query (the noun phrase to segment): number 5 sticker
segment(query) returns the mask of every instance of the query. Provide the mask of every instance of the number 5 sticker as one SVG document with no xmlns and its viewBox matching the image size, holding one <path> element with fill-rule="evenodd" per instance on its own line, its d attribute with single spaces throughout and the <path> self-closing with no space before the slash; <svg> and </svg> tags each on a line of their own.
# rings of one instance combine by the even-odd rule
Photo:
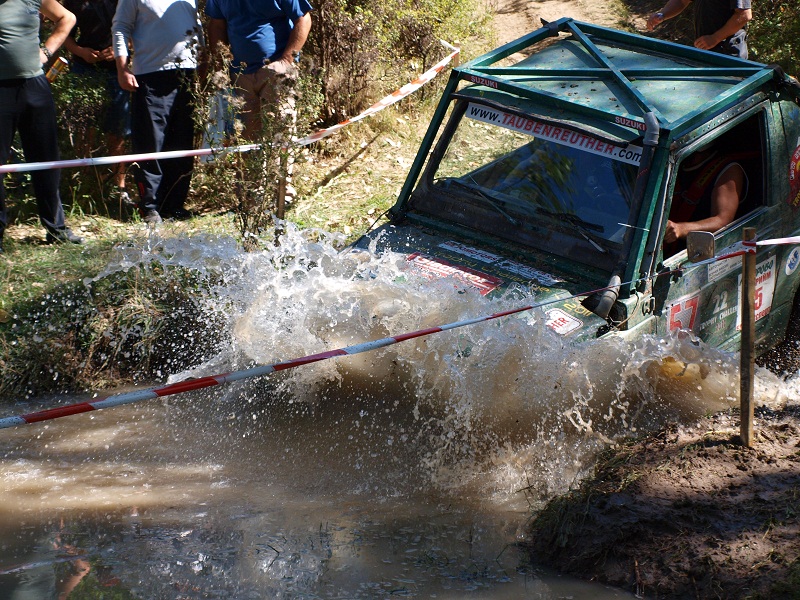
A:
<svg viewBox="0 0 800 600">
<path fill-rule="evenodd" d="M 754 294 L 754 298 L 755 320 L 757 321 L 766 316 L 770 313 L 771 309 L 776 281 L 776 259 L 775 255 L 756 265 L 756 288 Z M 742 288 L 742 278 L 740 273 L 738 280 L 739 306 L 741 306 Z M 737 330 L 741 330 L 741 314 L 737 310 L 737 321 L 736 326 Z"/>
</svg>

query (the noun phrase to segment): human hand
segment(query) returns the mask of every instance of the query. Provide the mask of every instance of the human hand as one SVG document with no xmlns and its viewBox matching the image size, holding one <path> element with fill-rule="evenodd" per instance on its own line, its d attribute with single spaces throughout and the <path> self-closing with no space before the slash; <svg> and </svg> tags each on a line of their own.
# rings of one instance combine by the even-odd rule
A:
<svg viewBox="0 0 800 600">
<path fill-rule="evenodd" d="M 90 48 L 83 47 L 78 54 L 86 63 L 90 64 L 94 64 L 102 60 L 100 56 L 100 51 L 95 50 Z"/>
<path fill-rule="evenodd" d="M 296 78 L 298 73 L 298 69 L 296 63 L 290 58 L 283 57 L 279 60 L 270 62 L 267 68 L 278 74 Z"/>
<path fill-rule="evenodd" d="M 134 92 L 139 88 L 138 83 L 134 74 L 126 67 L 124 70 L 118 71 L 118 81 L 122 89 L 130 92 Z"/>
<path fill-rule="evenodd" d="M 706 35 L 698 38 L 694 41 L 694 46 L 699 49 L 708 50 L 714 48 L 718 43 L 715 38 L 711 35 Z"/>
<path fill-rule="evenodd" d="M 113 48 L 110 46 L 98 52 L 98 60 L 103 61 L 113 61 L 114 59 Z"/>
<path fill-rule="evenodd" d="M 647 20 L 646 25 L 647 30 L 651 31 L 666 20 L 662 12 L 657 12 L 650 15 Z"/>
<path fill-rule="evenodd" d="M 684 230 L 683 223 L 678 223 L 668 220 L 664 237 L 664 241 L 667 243 L 672 243 L 686 236 L 686 232 Z"/>
</svg>

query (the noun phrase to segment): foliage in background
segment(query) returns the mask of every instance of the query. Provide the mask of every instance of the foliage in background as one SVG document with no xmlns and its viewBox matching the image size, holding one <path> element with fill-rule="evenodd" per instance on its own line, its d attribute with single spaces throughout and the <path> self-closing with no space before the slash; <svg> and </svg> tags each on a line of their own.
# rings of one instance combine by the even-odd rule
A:
<svg viewBox="0 0 800 600">
<path fill-rule="evenodd" d="M 57 78 L 51 85 L 57 110 L 57 121 L 59 132 L 59 149 L 62 160 L 106 156 L 109 152 L 100 128 L 109 106 L 105 85 L 105 76 L 101 74 L 80 76 L 68 73 Z M 123 217 L 122 207 L 107 202 L 112 195 L 113 179 L 111 165 L 63 170 L 61 177 L 61 192 L 64 203 L 85 213 L 98 214 L 119 218 Z"/>
<path fill-rule="evenodd" d="M 749 29 L 748 43 L 751 59 L 768 64 L 777 63 L 788 73 L 796 77 L 800 76 L 800 9 L 797 0 L 758 0 L 752 4 L 754 16 Z"/>
<path fill-rule="evenodd" d="M 796 77 L 800 74 L 800 11 L 797 0 L 753 0 L 752 5 L 753 18 L 748 27 L 749 59 L 767 64 L 778 64 L 788 73 Z M 628 30 L 687 45 L 693 45 L 694 20 L 692 3 L 680 15 L 663 23 L 650 33 L 641 32 L 629 17 L 624 20 L 624 24 Z M 644 17 L 660 9 L 664 4 L 663 0 L 622 0 L 629 15 L 631 11 Z"/>
<path fill-rule="evenodd" d="M 317 119 L 321 100 L 316 79 L 302 73 L 296 85 L 298 96 L 295 121 L 277 111 L 267 110 L 262 113 L 261 127 L 255 140 L 244 140 L 241 123 L 237 117 L 242 102 L 233 92 L 229 75 L 231 55 L 221 56 L 219 67 L 206 81 L 198 80 L 194 90 L 196 108 L 195 115 L 197 129 L 201 131 L 204 143 L 213 148 L 251 144 L 257 144 L 260 149 L 235 153 L 221 153 L 201 162 L 195 172 L 193 185 L 195 192 L 193 202 L 233 213 L 243 245 L 249 250 L 259 249 L 263 235 L 274 223 L 279 182 L 287 179 L 291 165 L 297 163 L 301 155 L 299 148 L 287 143 L 296 133 L 310 130 L 310 121 Z"/>
<path fill-rule="evenodd" d="M 476 20 L 477 2 L 461 0 L 388 0 L 382 3 L 366 2 L 362 0 L 320 0 L 314 4 L 312 29 L 305 49 L 312 71 L 319 79 L 324 100 L 320 117 L 323 122 L 329 124 L 354 116 L 373 101 L 408 81 L 409 77 L 424 71 L 448 52 L 439 40 L 454 43 L 477 35 L 483 20 Z"/>
</svg>

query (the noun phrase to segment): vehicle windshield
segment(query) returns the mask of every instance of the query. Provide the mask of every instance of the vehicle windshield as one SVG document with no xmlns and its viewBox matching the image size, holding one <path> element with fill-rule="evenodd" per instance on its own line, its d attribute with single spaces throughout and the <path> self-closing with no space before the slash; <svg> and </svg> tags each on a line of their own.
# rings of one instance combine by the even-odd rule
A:
<svg viewBox="0 0 800 600">
<path fill-rule="evenodd" d="M 555 229 L 601 252 L 607 252 L 621 243 L 625 232 L 642 148 L 621 143 L 615 144 L 584 132 L 472 102 L 468 106 L 432 176 L 431 184 L 434 198 L 458 195 L 461 212 L 469 212 L 468 204 L 482 207 L 481 214 L 491 211 L 492 218 L 478 218 L 470 226 L 514 241 L 515 231 L 529 231 L 517 241 L 530 244 L 530 229 Z"/>
</svg>

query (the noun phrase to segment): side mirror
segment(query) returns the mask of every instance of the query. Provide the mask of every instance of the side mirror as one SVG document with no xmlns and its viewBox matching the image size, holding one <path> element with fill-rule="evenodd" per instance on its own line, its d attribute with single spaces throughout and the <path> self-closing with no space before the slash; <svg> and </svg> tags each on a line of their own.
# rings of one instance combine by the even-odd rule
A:
<svg viewBox="0 0 800 600">
<path fill-rule="evenodd" d="M 688 232 L 687 239 L 687 257 L 690 262 L 698 262 L 715 257 L 715 241 L 713 233 L 701 231 Z"/>
</svg>

